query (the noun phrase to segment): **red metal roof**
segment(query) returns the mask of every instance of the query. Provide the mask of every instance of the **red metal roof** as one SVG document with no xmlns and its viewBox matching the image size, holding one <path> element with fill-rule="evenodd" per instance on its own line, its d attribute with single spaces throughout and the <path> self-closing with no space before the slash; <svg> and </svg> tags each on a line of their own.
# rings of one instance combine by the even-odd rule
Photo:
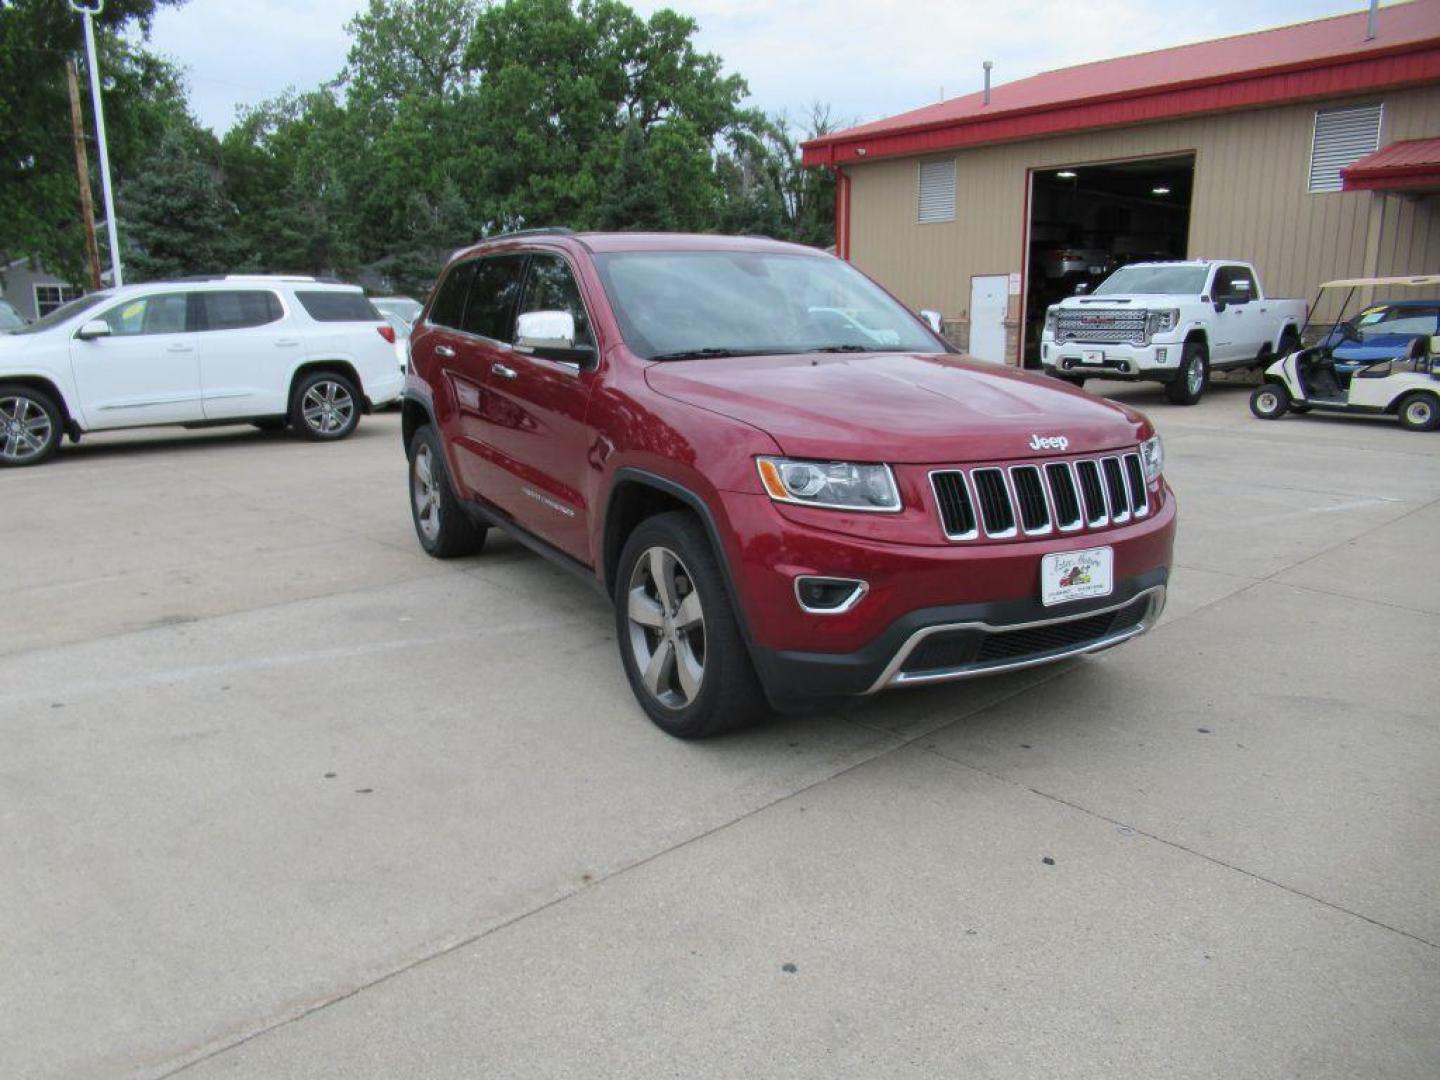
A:
<svg viewBox="0 0 1440 1080">
<path fill-rule="evenodd" d="M 1440 81 L 1440 0 L 1413 0 L 1379 9 L 1377 37 L 1365 41 L 1367 13 L 1363 12 L 1056 70 L 993 88 L 988 107 L 979 92 L 845 130 L 804 144 L 804 163 L 811 166 L 916 154 L 1091 128 L 1128 124 Z"/>
<path fill-rule="evenodd" d="M 1382 148 L 1341 170 L 1344 190 L 1409 190 L 1440 187 L 1440 137 L 1396 142 Z"/>
</svg>

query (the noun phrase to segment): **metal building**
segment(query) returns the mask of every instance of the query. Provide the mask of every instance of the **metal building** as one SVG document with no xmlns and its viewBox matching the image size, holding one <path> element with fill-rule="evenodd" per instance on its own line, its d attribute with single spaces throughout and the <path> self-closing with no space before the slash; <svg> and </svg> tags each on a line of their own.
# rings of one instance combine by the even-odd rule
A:
<svg viewBox="0 0 1440 1080">
<path fill-rule="evenodd" d="M 837 173 L 837 250 L 913 306 L 941 311 L 951 340 L 986 359 L 1019 363 L 1036 341 L 1045 306 L 1122 263 L 1150 258 L 1209 257 L 1253 260 L 1271 295 L 1310 297 L 1324 279 L 1440 271 L 1440 0 L 1413 0 L 1379 9 L 1373 25 L 1365 12 L 1053 71 L 829 135 L 804 145 L 804 162 Z"/>
</svg>

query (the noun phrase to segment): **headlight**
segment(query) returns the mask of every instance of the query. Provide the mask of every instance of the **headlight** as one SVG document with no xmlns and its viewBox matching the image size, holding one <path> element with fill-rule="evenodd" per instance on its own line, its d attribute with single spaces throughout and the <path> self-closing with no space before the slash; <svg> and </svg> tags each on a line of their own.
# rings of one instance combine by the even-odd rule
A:
<svg viewBox="0 0 1440 1080">
<path fill-rule="evenodd" d="M 1139 454 L 1147 483 L 1155 483 L 1163 473 L 1164 456 L 1163 444 L 1158 434 L 1151 438 L 1141 443 L 1139 447 Z"/>
<path fill-rule="evenodd" d="M 1044 332 L 1054 335 L 1057 329 L 1059 309 L 1056 305 L 1047 308 L 1045 315 L 1044 326 Z"/>
<path fill-rule="evenodd" d="M 1158 311 L 1148 311 L 1146 315 L 1146 334 L 1152 336 L 1156 334 L 1173 330 L 1178 323 L 1179 313 L 1178 308 Z"/>
<path fill-rule="evenodd" d="M 776 458 L 760 457 L 756 461 L 762 482 L 769 496 L 777 501 L 832 508 L 868 511 L 899 511 L 901 503 L 892 473 L 887 465 L 804 461 Z"/>
</svg>

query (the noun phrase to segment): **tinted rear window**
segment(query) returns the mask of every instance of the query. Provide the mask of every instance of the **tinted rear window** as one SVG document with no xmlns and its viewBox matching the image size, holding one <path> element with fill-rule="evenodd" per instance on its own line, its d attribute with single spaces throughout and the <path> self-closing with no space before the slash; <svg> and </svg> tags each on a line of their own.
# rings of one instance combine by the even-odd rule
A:
<svg viewBox="0 0 1440 1080">
<path fill-rule="evenodd" d="M 511 338 L 516 304 L 520 293 L 526 256 L 521 254 L 484 257 L 478 263 L 466 307 L 462 329 L 470 333 L 507 343 Z"/>
<path fill-rule="evenodd" d="M 297 291 L 296 295 L 302 305 L 312 318 L 320 322 L 378 322 L 383 320 L 369 299 L 359 292 L 337 291 Z"/>
<path fill-rule="evenodd" d="M 200 293 L 204 314 L 203 329 L 211 331 L 240 329 L 264 325 L 279 320 L 283 315 L 283 310 L 278 298 L 274 293 L 263 290 L 227 290 L 223 291 L 204 291 Z"/>
</svg>

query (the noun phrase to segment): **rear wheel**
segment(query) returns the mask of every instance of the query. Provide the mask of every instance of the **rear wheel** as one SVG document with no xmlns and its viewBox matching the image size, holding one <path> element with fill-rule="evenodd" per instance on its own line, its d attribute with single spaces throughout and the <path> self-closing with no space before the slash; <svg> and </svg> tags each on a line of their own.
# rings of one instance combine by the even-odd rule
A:
<svg viewBox="0 0 1440 1080">
<path fill-rule="evenodd" d="M 1273 382 L 1267 382 L 1256 388 L 1250 398 L 1250 410 L 1259 419 L 1279 419 L 1290 409 L 1290 400 L 1288 392 L 1283 385 Z"/>
<path fill-rule="evenodd" d="M 1409 430 L 1418 431 L 1431 431 L 1440 426 L 1440 400 L 1433 395 L 1422 392 L 1416 392 L 1408 395 L 1399 403 L 1398 412 L 1401 424 Z"/>
<path fill-rule="evenodd" d="M 1301 341 L 1298 331 L 1293 327 L 1287 327 L 1282 333 L 1278 349 L 1274 355 L 1275 358 L 1283 358 L 1301 349 Z"/>
<path fill-rule="evenodd" d="M 1209 383 L 1209 364 L 1206 347 L 1197 341 L 1184 345 L 1179 369 L 1174 378 L 1166 387 L 1166 399 L 1173 404 L 1192 405 L 1200 400 Z"/>
<path fill-rule="evenodd" d="M 673 736 L 689 739 L 707 737 L 754 722 L 770 712 L 737 622 L 721 570 L 705 532 L 692 515 L 676 511 L 648 518 L 633 531 L 622 552 L 616 578 L 616 628 L 623 666 L 638 701 L 655 724 Z"/>
<path fill-rule="evenodd" d="M 414 432 L 408 449 L 412 519 L 420 545 L 432 557 L 445 559 L 475 554 L 483 549 L 489 530 L 478 524 L 468 515 L 453 491 L 434 429 L 427 424 Z"/>
<path fill-rule="evenodd" d="M 0 467 L 23 467 L 39 464 L 49 459 L 57 450 L 63 434 L 63 420 L 59 407 L 48 394 L 25 385 L 0 384 Z"/>
<path fill-rule="evenodd" d="M 352 434 L 358 424 L 361 408 L 361 396 L 355 385 L 348 377 L 333 371 L 319 371 L 306 376 L 297 384 L 292 400 L 290 419 L 291 426 L 304 437 L 316 441 L 334 441 Z"/>
</svg>

